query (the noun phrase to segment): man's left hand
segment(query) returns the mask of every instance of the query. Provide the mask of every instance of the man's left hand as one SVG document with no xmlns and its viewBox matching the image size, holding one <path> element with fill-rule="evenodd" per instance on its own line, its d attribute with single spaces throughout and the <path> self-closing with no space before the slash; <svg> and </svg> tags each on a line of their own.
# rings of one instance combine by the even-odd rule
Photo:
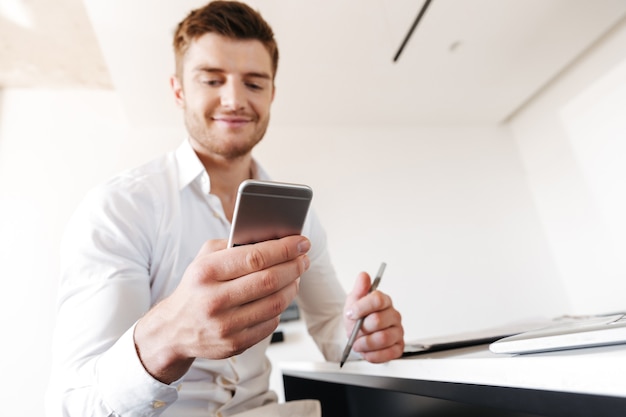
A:
<svg viewBox="0 0 626 417">
<path fill-rule="evenodd" d="M 378 290 L 368 293 L 371 285 L 371 278 L 367 273 L 363 272 L 358 275 L 354 288 L 347 298 L 344 309 L 344 322 L 347 334 L 351 333 L 354 326 L 359 318 L 364 317 L 363 324 L 353 346 L 353 351 L 360 353 L 365 360 L 374 363 L 380 363 L 398 358 L 402 355 L 404 347 L 404 333 L 400 314 L 393 306 L 391 298 L 386 294 Z"/>
</svg>

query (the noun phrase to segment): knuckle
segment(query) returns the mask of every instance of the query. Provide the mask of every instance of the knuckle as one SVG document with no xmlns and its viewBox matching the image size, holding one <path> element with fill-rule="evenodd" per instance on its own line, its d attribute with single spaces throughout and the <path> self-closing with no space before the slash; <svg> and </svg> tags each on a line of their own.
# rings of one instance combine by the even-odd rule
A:
<svg viewBox="0 0 626 417">
<path fill-rule="evenodd" d="M 265 270 L 261 275 L 259 280 L 262 287 L 264 291 L 270 292 L 274 292 L 277 288 L 278 284 L 278 280 L 275 274 L 268 270 Z"/>
<path fill-rule="evenodd" d="M 402 321 L 402 317 L 401 312 L 400 314 L 397 310 L 395 311 L 396 315 L 396 322 L 402 334 L 404 334 L 404 329 L 402 325 L 401 326 Z"/>
<path fill-rule="evenodd" d="M 399 356 L 404 352 L 405 344 L 404 340 L 402 339 L 394 346 L 396 346 L 396 350 Z"/>
<path fill-rule="evenodd" d="M 274 320 L 280 317 L 278 317 L 283 311 L 286 307 L 286 303 L 283 299 L 282 297 L 274 297 L 270 304 L 269 309 Z"/>
<path fill-rule="evenodd" d="M 266 261 L 263 254 L 260 250 L 256 248 L 252 248 L 246 255 L 245 260 L 246 264 L 251 270 L 256 271 L 264 269 L 266 265 Z"/>
<path fill-rule="evenodd" d="M 310 262 L 307 255 L 303 255 L 299 260 L 297 263 L 298 272 L 298 276 L 301 276 L 308 268 L 308 264 L 309 266 Z"/>
<path fill-rule="evenodd" d="M 389 359 L 395 359 L 401 357 L 402 354 L 404 349 L 404 344 L 394 344 L 390 349 L 390 355 Z"/>
<path fill-rule="evenodd" d="M 199 252 L 197 253 L 201 253 L 212 252 L 213 247 L 212 242 L 213 241 L 207 240 L 202 245 Z"/>
<path fill-rule="evenodd" d="M 206 304 L 206 311 L 209 317 L 213 316 L 220 312 L 225 306 L 229 305 L 229 301 L 231 296 L 231 294 L 227 292 L 221 292 L 213 295 L 207 299 Z"/>
<path fill-rule="evenodd" d="M 397 326 L 398 331 L 399 333 L 398 340 L 404 343 L 404 328 L 401 326 Z"/>
<path fill-rule="evenodd" d="M 212 277 L 216 276 L 216 267 L 212 263 L 207 261 L 205 258 L 201 257 L 196 259 L 189 265 L 185 275 L 189 275 L 190 280 L 193 285 L 205 285 L 210 281 Z"/>
<path fill-rule="evenodd" d="M 285 259 L 289 259 L 292 257 L 290 249 L 288 245 L 284 244 L 282 244 L 281 247 L 281 254 L 284 260 Z"/>
<path fill-rule="evenodd" d="M 206 269 L 196 262 L 190 264 L 185 274 L 186 278 L 191 285 L 199 285 L 203 283 L 206 275 L 205 271 Z"/>
<path fill-rule="evenodd" d="M 402 321 L 402 317 L 401 313 L 397 310 L 394 309 L 394 311 L 396 318 L 399 323 Z"/>
<path fill-rule="evenodd" d="M 271 322 L 272 328 L 275 329 L 279 326 L 280 322 L 280 318 L 281 317 L 277 316 L 273 318 L 272 318 L 270 322 Z"/>
<path fill-rule="evenodd" d="M 215 325 L 215 332 L 218 338 L 228 340 L 232 332 L 232 326 L 230 322 L 228 321 L 220 321 L 219 323 Z"/>
<path fill-rule="evenodd" d="M 385 308 L 388 304 L 388 297 L 380 291 L 376 291 L 375 293 L 374 291 L 374 301 L 376 308 L 381 309 Z"/>
<path fill-rule="evenodd" d="M 204 242 L 202 246 L 202 251 L 205 252 L 214 252 L 217 248 L 216 242 L 213 240 L 208 240 Z"/>
<path fill-rule="evenodd" d="M 229 348 L 228 348 L 230 355 L 237 355 L 243 353 L 246 349 L 245 345 L 239 341 L 235 339 L 230 339 L 229 342 Z"/>
<path fill-rule="evenodd" d="M 374 314 L 370 314 L 367 318 L 369 319 L 370 323 L 372 329 L 380 329 L 383 324 L 382 318 L 381 318 L 380 314 L 372 313 Z"/>
<path fill-rule="evenodd" d="M 389 335 L 385 332 L 378 332 L 371 335 L 370 343 L 370 347 L 373 348 L 378 346 L 379 347 L 383 347 L 388 346 L 390 345 L 389 340 Z"/>
</svg>

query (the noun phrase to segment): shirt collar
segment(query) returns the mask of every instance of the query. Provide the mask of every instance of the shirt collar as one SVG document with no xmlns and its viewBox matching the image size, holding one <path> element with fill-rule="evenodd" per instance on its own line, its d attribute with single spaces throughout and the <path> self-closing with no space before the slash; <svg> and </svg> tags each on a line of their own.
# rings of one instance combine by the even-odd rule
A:
<svg viewBox="0 0 626 417">
<path fill-rule="evenodd" d="M 199 180 L 202 184 L 203 192 L 210 193 L 210 185 L 209 176 L 202 163 L 193 149 L 188 138 L 176 148 L 175 156 L 177 161 L 178 171 L 178 185 L 180 190 L 186 187 L 194 181 Z M 253 157 L 251 170 L 252 178 L 257 179 L 268 180 L 269 176 L 256 160 Z"/>
<path fill-rule="evenodd" d="M 179 188 L 181 190 L 198 178 L 204 175 L 208 181 L 208 176 L 201 162 L 193 149 L 188 139 L 185 139 L 176 150 L 175 155 L 177 161 Z"/>
</svg>

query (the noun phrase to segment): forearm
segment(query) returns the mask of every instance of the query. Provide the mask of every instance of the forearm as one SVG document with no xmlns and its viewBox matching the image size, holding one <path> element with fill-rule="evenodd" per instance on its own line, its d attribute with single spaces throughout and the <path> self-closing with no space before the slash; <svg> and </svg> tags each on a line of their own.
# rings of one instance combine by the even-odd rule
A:
<svg viewBox="0 0 626 417">
<path fill-rule="evenodd" d="M 345 299 L 345 293 L 337 279 L 329 258 L 328 253 L 324 251 L 312 262 L 311 267 L 302 277 L 298 302 L 306 322 L 308 332 L 313 338 L 316 344 L 326 360 L 339 362 L 347 338 L 343 323 L 343 307 Z"/>
</svg>

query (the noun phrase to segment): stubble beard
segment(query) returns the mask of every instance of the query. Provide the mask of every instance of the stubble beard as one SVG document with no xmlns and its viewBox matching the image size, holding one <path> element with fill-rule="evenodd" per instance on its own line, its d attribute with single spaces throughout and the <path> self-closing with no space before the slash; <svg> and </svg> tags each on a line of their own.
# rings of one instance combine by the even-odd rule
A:
<svg viewBox="0 0 626 417">
<path fill-rule="evenodd" d="M 211 122 L 211 117 L 206 114 L 202 120 L 189 114 L 185 114 L 185 125 L 192 140 L 205 152 L 213 156 L 229 161 L 238 159 L 249 154 L 252 150 L 263 138 L 267 130 L 269 123 L 269 117 L 265 120 L 258 123 L 255 130 L 251 134 L 248 140 L 238 143 L 234 143 L 226 138 L 222 137 L 216 132 L 211 130 L 210 126 Z"/>
</svg>

